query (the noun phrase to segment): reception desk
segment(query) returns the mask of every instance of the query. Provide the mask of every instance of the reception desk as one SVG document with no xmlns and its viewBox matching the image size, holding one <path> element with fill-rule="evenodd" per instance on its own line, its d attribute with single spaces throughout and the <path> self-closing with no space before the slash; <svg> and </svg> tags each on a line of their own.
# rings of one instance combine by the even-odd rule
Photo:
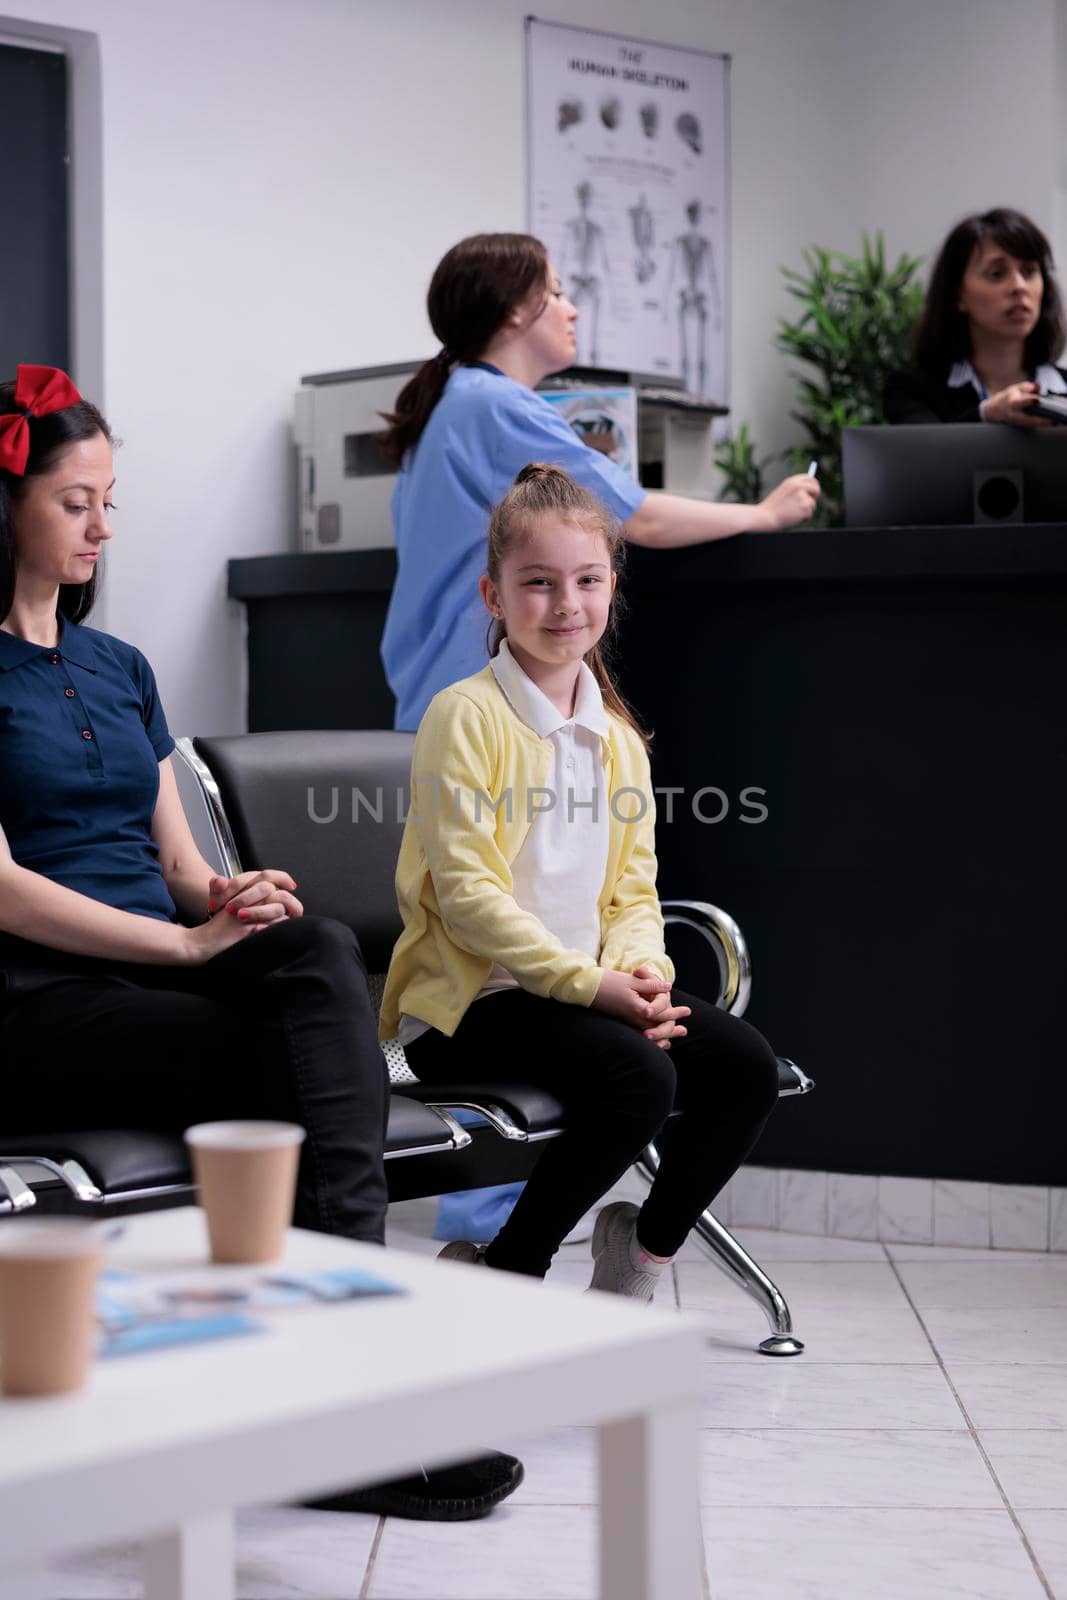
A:
<svg viewBox="0 0 1067 1600">
<path fill-rule="evenodd" d="M 771 1166 L 1049 1185 L 1067 1184 L 1067 1026 L 1062 1015 L 1067 857 L 1063 811 L 1067 794 L 1067 526 L 801 532 L 669 552 L 631 551 L 618 659 L 623 691 L 655 735 L 653 771 L 661 795 L 658 840 L 663 893 L 716 900 L 740 920 L 752 950 L 755 986 L 749 1017 L 817 1080 L 819 1092 L 801 1107 L 783 1103 L 761 1142 L 757 1160 Z M 247 559 L 230 563 L 230 594 L 249 606 L 250 728 L 388 726 L 392 712 L 376 649 L 395 566 L 391 550 Z"/>
</svg>

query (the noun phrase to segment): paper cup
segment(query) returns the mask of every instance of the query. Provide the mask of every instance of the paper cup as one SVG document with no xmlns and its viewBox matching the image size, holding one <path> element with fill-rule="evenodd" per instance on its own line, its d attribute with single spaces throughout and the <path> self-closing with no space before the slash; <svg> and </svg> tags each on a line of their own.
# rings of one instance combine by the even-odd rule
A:
<svg viewBox="0 0 1067 1600">
<path fill-rule="evenodd" d="M 95 1291 L 103 1243 L 98 1224 L 72 1219 L 17 1219 L 0 1224 L 0 1388 L 6 1395 L 37 1396 L 74 1392 L 85 1384 L 95 1337 Z"/>
<path fill-rule="evenodd" d="M 235 1121 L 199 1124 L 186 1130 L 200 1202 L 207 1216 L 212 1260 L 218 1263 L 264 1263 L 277 1260 L 283 1252 L 286 1231 L 291 1223 L 299 1154 L 306 1132 L 295 1124 L 264 1121 Z"/>
</svg>

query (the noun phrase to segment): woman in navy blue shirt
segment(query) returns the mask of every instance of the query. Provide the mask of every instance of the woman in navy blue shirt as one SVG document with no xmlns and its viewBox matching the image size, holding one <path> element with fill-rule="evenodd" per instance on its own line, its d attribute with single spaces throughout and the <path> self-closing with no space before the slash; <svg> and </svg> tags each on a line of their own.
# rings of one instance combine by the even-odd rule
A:
<svg viewBox="0 0 1067 1600">
<path fill-rule="evenodd" d="M 275 869 L 219 878 L 199 854 L 183 811 L 170 761 L 173 746 L 149 664 L 133 646 L 81 624 L 93 605 L 99 558 L 109 539 L 114 481 L 110 432 L 103 417 L 56 368 L 20 366 L 16 383 L 0 384 L 0 1038 L 5 1124 L 12 1130 L 128 1126 L 177 1132 L 204 1119 L 262 1117 L 295 1120 L 305 1129 L 294 1221 L 314 1229 L 382 1243 L 386 1200 L 383 1151 L 388 1101 L 387 1077 L 358 946 L 351 930 L 327 918 L 304 917 L 292 877 Z M 496 1453 L 456 1466 L 330 1497 L 331 1507 L 428 1518 L 482 1515 L 521 1482 L 521 1464 Z"/>
<path fill-rule="evenodd" d="M 112 441 L 104 417 L 55 369 L 22 366 L 16 384 L 0 385 L 0 1033 L 6 1121 L 22 1127 L 127 1125 L 179 1131 L 201 1118 L 277 1115 L 307 1128 L 295 1216 L 304 1226 L 381 1241 L 386 1197 L 382 1153 L 388 1090 L 358 947 L 350 931 L 326 919 L 304 918 L 292 878 L 283 871 L 250 872 L 232 879 L 215 876 L 196 848 L 181 805 L 170 758 L 173 746 L 149 664 L 136 648 L 81 624 L 93 604 L 100 556 L 111 537 Z"/>
</svg>

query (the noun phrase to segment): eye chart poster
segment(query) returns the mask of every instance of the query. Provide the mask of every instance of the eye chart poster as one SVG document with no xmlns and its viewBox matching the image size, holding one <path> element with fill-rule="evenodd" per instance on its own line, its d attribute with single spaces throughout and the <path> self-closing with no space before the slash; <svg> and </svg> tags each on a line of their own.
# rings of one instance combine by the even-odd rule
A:
<svg viewBox="0 0 1067 1600">
<path fill-rule="evenodd" d="M 528 226 L 546 245 L 568 295 L 579 311 L 577 364 L 680 379 L 691 395 L 728 402 L 728 116 L 729 56 L 650 43 L 531 19 L 527 19 Z"/>
</svg>

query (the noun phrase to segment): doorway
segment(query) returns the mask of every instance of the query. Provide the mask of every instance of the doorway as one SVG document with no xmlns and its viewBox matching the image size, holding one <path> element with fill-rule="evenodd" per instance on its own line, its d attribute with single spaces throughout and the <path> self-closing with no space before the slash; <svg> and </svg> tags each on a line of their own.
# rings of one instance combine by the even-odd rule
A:
<svg viewBox="0 0 1067 1600">
<path fill-rule="evenodd" d="M 70 254 L 69 243 L 67 59 L 63 51 L 4 44 L 0 44 L 0 103 L 4 108 L 4 189 L 0 212 L 4 244 L 0 254 L 0 378 L 13 377 L 18 361 L 70 368 Z"/>
</svg>

